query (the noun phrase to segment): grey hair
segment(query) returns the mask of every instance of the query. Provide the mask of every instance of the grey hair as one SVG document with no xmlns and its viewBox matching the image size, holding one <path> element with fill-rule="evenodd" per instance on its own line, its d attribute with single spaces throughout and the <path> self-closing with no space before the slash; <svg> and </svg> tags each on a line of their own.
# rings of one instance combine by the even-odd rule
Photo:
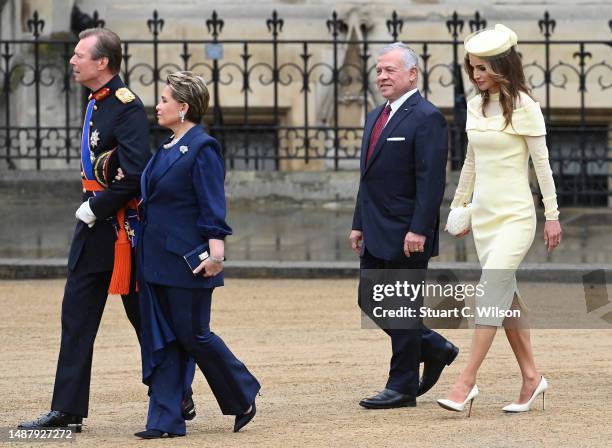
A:
<svg viewBox="0 0 612 448">
<path fill-rule="evenodd" d="M 379 53 L 379 57 L 394 50 L 401 50 L 402 54 L 402 59 L 404 63 L 406 69 L 410 69 L 414 67 L 418 66 L 418 56 L 415 51 L 408 46 L 402 42 L 397 41 L 382 48 Z"/>
</svg>

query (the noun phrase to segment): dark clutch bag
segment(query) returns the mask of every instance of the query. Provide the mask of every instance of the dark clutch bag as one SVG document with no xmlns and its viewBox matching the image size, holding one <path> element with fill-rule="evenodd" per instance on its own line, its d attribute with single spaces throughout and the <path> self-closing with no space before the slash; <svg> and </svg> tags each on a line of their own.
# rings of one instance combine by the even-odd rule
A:
<svg viewBox="0 0 612 448">
<path fill-rule="evenodd" d="M 208 244 L 202 244 L 191 251 L 183 255 L 183 257 L 189 268 L 192 273 L 201 263 L 209 257 L 209 248 Z"/>
</svg>

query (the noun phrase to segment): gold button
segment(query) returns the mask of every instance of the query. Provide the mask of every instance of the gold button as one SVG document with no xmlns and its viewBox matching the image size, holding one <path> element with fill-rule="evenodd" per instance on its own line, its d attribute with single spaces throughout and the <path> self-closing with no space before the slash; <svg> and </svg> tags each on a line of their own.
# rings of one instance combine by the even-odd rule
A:
<svg viewBox="0 0 612 448">
<path fill-rule="evenodd" d="M 95 110 L 97 110 L 98 108 L 95 104 L 93 108 Z"/>
<path fill-rule="evenodd" d="M 84 177 L 85 175 L 83 171 L 81 171 L 81 177 Z"/>
<path fill-rule="evenodd" d="M 93 126 L 93 121 L 90 121 L 89 125 L 90 123 L 90 126 Z"/>
<path fill-rule="evenodd" d="M 84 187 L 83 189 L 83 193 L 86 193 L 87 191 Z"/>
</svg>

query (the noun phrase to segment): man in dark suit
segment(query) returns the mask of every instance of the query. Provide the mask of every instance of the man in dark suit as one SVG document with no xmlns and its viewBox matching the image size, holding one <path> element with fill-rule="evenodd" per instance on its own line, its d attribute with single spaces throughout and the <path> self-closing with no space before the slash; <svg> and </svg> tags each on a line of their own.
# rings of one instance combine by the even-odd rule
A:
<svg viewBox="0 0 612 448">
<path fill-rule="evenodd" d="M 50 412 L 33 421 L 21 423 L 19 428 L 72 427 L 80 433 L 83 418 L 87 417 L 94 342 L 109 292 L 118 262 L 116 244 L 118 230 L 125 222 L 119 223 L 117 212 L 140 194 L 140 176 L 150 157 L 148 122 L 143 104 L 126 86 L 118 75 L 122 58 L 120 38 L 110 30 L 95 28 L 82 31 L 71 59 L 75 80 L 91 91 L 83 129 L 82 152 L 83 201 L 76 213 L 77 223 L 70 250 L 68 264 L 69 269 L 62 306 L 62 335 L 53 396 Z M 138 296 L 134 287 L 133 251 L 127 246 L 127 270 L 132 265 L 131 279 L 128 273 L 124 286 L 113 292 L 121 293 L 126 315 L 140 338 L 140 317 Z M 110 183 L 115 173 L 108 170 L 113 159 L 115 169 L 120 166 L 125 176 L 122 182 Z M 134 235 L 129 228 L 127 238 Z"/>
<path fill-rule="evenodd" d="M 402 43 L 397 42 L 382 49 L 377 64 L 377 87 L 387 102 L 370 113 L 366 119 L 361 151 L 361 177 L 350 238 L 352 247 L 360 256 L 361 270 L 404 269 L 426 271 L 430 257 L 438 255 L 439 210 L 445 186 L 445 171 L 448 149 L 448 132 L 444 117 L 434 106 L 420 95 L 417 89 L 418 58 L 414 51 Z M 389 376 L 385 389 L 377 395 L 361 400 L 360 406 L 375 409 L 416 406 L 416 397 L 428 391 L 438 379 L 444 367 L 456 358 L 458 349 L 439 334 L 423 327 L 419 321 L 417 329 L 382 328 L 391 337 L 392 355 Z M 419 363 L 424 362 L 423 377 L 419 383 Z"/>
</svg>

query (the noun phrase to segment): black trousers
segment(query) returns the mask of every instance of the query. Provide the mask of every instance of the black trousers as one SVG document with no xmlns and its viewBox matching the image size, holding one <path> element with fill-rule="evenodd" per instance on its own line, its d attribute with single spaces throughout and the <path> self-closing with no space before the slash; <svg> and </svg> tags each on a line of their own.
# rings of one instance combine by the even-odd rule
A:
<svg viewBox="0 0 612 448">
<path fill-rule="evenodd" d="M 382 329 L 391 337 L 392 353 L 388 380 L 385 388 L 416 397 L 419 383 L 419 368 L 420 362 L 439 358 L 443 355 L 447 340 L 438 333 L 423 326 L 419 329 Z M 423 259 L 417 256 L 397 261 L 385 260 L 375 257 L 365 247 L 360 262 L 360 269 L 412 269 L 427 270 L 429 259 Z"/>
<path fill-rule="evenodd" d="M 75 269 L 69 271 L 63 299 L 61 315 L 62 327 L 61 342 L 51 409 L 87 418 L 90 390 L 90 383 L 93 351 L 94 343 L 106 302 L 112 272 L 86 272 L 81 263 L 77 263 Z M 140 316 L 138 294 L 132 293 L 121 298 L 128 318 L 134 329 L 138 338 L 140 338 Z"/>
</svg>

